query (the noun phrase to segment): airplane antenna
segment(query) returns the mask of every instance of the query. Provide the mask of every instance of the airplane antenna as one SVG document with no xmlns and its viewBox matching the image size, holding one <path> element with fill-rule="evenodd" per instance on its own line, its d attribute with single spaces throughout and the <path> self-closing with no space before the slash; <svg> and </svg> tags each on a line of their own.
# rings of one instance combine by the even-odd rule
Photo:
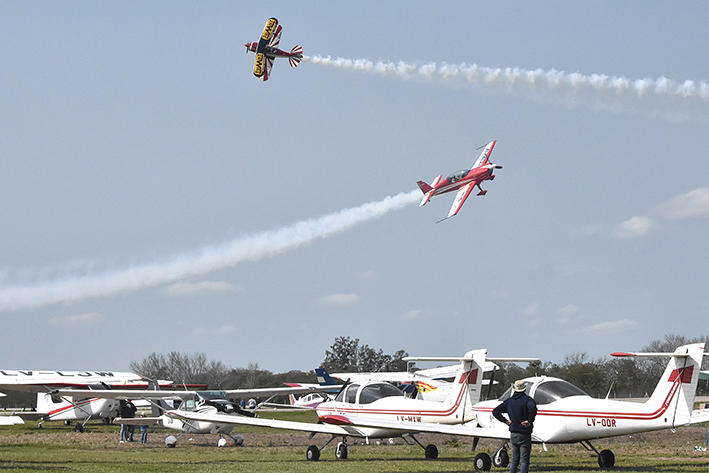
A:
<svg viewBox="0 0 709 473">
<path fill-rule="evenodd" d="M 605 399 L 608 400 L 615 381 L 613 381 L 610 386 L 607 394 Z"/>
</svg>

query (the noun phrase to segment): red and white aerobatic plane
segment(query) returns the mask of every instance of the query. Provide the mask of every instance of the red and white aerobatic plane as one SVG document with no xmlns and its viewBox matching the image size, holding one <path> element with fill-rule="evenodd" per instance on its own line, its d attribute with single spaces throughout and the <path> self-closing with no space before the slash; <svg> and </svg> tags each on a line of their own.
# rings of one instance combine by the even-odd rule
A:
<svg viewBox="0 0 709 473">
<path fill-rule="evenodd" d="M 494 164 L 490 162 L 490 155 L 497 141 L 493 141 L 488 143 L 471 169 L 461 170 L 454 173 L 442 181 L 442 174 L 435 178 L 431 185 L 423 181 L 416 182 L 424 195 L 422 200 L 420 206 L 424 205 L 434 196 L 458 190 L 452 206 L 447 217 L 438 221 L 437 223 L 452 217 L 456 215 L 476 185 L 480 191 L 477 195 L 480 196 L 484 195 L 488 192 L 479 186 L 484 180 L 492 180 L 495 178 L 494 169 L 502 169 L 502 166 Z"/>
<path fill-rule="evenodd" d="M 245 44 L 247 52 L 252 52 L 256 53 L 254 75 L 264 81 L 269 79 L 274 59 L 278 57 L 288 58 L 291 67 L 297 67 L 300 62 L 303 58 L 303 51 L 301 46 L 297 45 L 289 52 L 278 49 L 279 44 L 282 32 L 282 26 L 279 25 L 277 19 L 273 17 L 268 20 L 261 37 L 258 42 L 248 42 Z"/>
</svg>

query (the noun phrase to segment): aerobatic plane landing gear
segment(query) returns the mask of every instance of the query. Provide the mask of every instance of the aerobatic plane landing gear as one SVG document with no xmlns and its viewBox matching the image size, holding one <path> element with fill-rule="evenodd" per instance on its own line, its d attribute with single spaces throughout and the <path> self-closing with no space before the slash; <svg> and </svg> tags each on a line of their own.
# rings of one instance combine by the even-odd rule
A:
<svg viewBox="0 0 709 473">
<path fill-rule="evenodd" d="M 613 467 L 615 463 L 615 457 L 613 452 L 609 449 L 605 449 L 599 452 L 590 442 L 591 441 L 585 440 L 587 441 L 581 441 L 580 444 L 589 451 L 594 451 L 598 458 L 598 463 L 600 468 L 604 469 Z"/>
</svg>

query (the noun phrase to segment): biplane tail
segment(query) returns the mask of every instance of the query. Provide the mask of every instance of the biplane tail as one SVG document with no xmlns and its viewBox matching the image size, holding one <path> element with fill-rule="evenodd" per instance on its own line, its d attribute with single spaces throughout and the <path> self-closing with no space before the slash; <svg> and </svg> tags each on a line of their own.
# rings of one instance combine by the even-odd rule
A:
<svg viewBox="0 0 709 473">
<path fill-rule="evenodd" d="M 301 61 L 303 57 L 303 50 L 301 46 L 299 45 L 295 45 L 297 46 L 294 46 L 290 53 L 289 60 L 291 67 L 297 67 L 298 65 Z"/>
</svg>

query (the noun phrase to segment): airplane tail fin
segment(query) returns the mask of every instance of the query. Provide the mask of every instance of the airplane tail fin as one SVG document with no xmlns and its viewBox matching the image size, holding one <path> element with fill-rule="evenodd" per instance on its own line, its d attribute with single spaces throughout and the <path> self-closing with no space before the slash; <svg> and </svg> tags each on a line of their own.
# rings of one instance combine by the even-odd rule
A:
<svg viewBox="0 0 709 473">
<path fill-rule="evenodd" d="M 454 381 L 454 386 L 450 391 L 450 400 L 455 408 L 455 414 L 456 418 L 464 422 L 472 418 L 472 406 L 476 403 L 480 401 L 481 395 L 482 380 L 487 353 L 487 349 L 479 349 L 469 351 L 462 357 L 407 357 L 402 360 L 406 361 L 461 362 L 460 366 L 457 371 Z"/>
<path fill-rule="evenodd" d="M 318 381 L 321 386 L 337 385 L 337 384 L 325 368 L 316 368 L 315 371 Z"/>
<path fill-rule="evenodd" d="M 671 420 L 671 427 L 686 425 L 690 423 L 704 350 L 704 343 L 698 343 L 678 347 L 673 353 L 614 353 L 613 356 L 670 357 L 670 360 L 659 382 L 650 398 L 646 403 L 660 416 Z"/>
<path fill-rule="evenodd" d="M 436 185 L 441 181 L 442 175 L 438 175 L 433 181 L 432 185 L 428 185 L 425 181 L 417 181 L 418 186 L 424 194 L 423 198 L 419 206 L 425 205 L 430 199 L 433 195 L 434 189 Z"/>
<path fill-rule="evenodd" d="M 291 51 L 291 56 L 289 56 L 289 62 L 292 68 L 293 67 L 297 67 L 301 61 L 303 57 L 303 50 L 301 46 L 300 45 L 296 45 Z"/>
</svg>

